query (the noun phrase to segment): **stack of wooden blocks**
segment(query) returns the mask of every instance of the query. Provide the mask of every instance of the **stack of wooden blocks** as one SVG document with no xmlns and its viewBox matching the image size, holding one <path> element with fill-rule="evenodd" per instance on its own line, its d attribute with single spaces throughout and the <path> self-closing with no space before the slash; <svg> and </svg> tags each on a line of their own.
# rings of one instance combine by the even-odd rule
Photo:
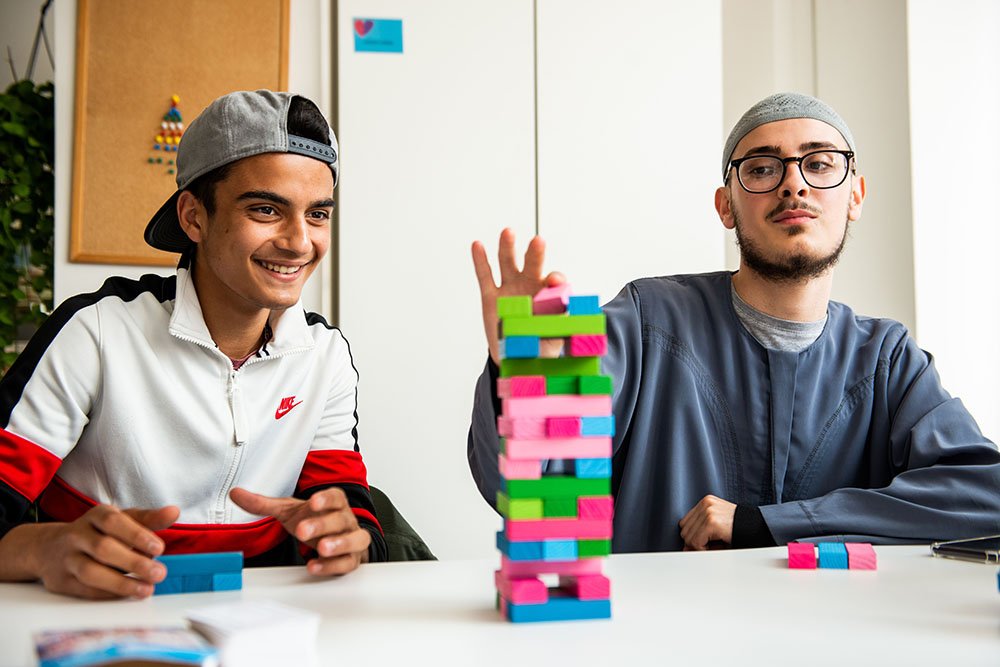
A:
<svg viewBox="0 0 1000 667">
<path fill-rule="evenodd" d="M 495 576 L 500 614 L 514 622 L 610 618 L 610 581 L 602 574 L 603 558 L 610 553 L 613 505 L 610 490 L 612 437 L 615 429 L 611 406 L 612 378 L 600 374 L 600 357 L 607 352 L 606 322 L 596 296 L 570 296 L 568 285 L 544 289 L 534 297 L 502 297 L 498 300 L 501 363 L 497 389 L 502 408 L 497 424 L 502 443 L 499 458 L 501 489 L 497 495 L 497 508 L 504 518 L 504 528 L 496 535 L 502 563 Z M 561 466 L 559 473 L 547 474 L 543 468 Z M 552 345 L 559 356 L 550 356 Z"/>
<path fill-rule="evenodd" d="M 165 555 L 157 558 L 167 569 L 167 577 L 154 587 L 154 595 L 181 593 L 238 590 L 242 589 L 243 552 L 215 552 L 211 553 Z"/>
</svg>

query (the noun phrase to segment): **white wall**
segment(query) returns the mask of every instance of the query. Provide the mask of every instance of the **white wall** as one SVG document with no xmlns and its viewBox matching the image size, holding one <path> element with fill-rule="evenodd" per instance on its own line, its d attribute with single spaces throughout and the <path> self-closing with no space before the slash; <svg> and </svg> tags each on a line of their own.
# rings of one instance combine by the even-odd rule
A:
<svg viewBox="0 0 1000 667">
<path fill-rule="evenodd" d="M 14 72 L 19 80 L 26 76 L 32 48 L 41 10 L 44 0 L 0 0 L 0 69 L 0 90 L 4 90 L 15 80 Z M 40 41 L 32 78 L 35 82 L 44 82 L 53 80 L 53 68 L 45 50 L 44 44 Z M 45 25 L 50 47 L 55 50 L 53 6 L 47 14 Z M 10 63 L 8 59 L 13 60 L 13 71 Z M 8 46 L 11 52 L 8 57 Z"/>
<path fill-rule="evenodd" d="M 913 198 L 916 311 L 920 345 L 933 352 L 946 387 L 965 402 L 987 436 L 1000 442 L 1000 279 L 997 272 L 997 249 L 1000 245 L 1000 217 L 997 205 L 997 157 L 1000 153 L 1000 16 L 1000 4 L 993 0 L 970 0 L 958 3 L 941 3 L 930 0 L 909 0 L 908 15 Z"/>
</svg>

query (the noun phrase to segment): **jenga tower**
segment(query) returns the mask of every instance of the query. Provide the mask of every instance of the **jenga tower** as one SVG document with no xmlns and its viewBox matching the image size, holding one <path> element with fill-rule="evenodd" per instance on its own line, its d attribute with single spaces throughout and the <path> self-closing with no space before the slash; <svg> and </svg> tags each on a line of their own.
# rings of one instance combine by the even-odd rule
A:
<svg viewBox="0 0 1000 667">
<path fill-rule="evenodd" d="M 497 422 L 502 445 L 499 460 L 502 487 L 497 496 L 497 508 L 504 518 L 504 528 L 496 535 L 502 563 L 495 576 L 500 614 L 514 622 L 610 618 L 610 581 L 601 573 L 604 559 L 610 552 L 613 506 L 610 490 L 612 438 L 614 430 L 611 402 L 612 378 L 600 374 L 600 357 L 607 352 L 606 323 L 596 296 L 569 296 L 569 285 L 541 290 L 535 297 L 501 297 L 498 301 L 502 358 L 497 390 L 503 408 Z M 562 356 L 549 356 L 548 347 L 554 345 L 546 339 L 562 339 Z M 543 574 L 559 583 L 551 588 L 540 578 Z"/>
</svg>

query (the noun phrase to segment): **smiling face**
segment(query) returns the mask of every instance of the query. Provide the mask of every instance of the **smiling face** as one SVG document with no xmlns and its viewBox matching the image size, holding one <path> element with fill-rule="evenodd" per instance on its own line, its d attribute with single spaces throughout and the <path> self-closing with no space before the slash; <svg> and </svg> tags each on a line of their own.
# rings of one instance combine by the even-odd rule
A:
<svg viewBox="0 0 1000 667">
<path fill-rule="evenodd" d="M 203 204 L 189 192 L 183 192 L 179 204 L 180 225 L 197 245 L 194 269 L 194 282 L 207 322 L 211 313 L 256 319 L 274 310 L 287 309 L 298 302 L 303 286 L 327 251 L 330 243 L 330 223 L 333 207 L 333 178 L 330 168 L 324 163 L 308 157 L 287 153 L 267 153 L 246 158 L 234 163 L 225 178 L 214 189 L 215 211 L 210 217 Z"/>
<path fill-rule="evenodd" d="M 735 230 L 741 253 L 741 266 L 771 280 L 797 281 L 824 275 L 836 262 L 845 244 L 849 221 L 855 221 L 860 217 L 865 187 L 863 177 L 849 173 L 845 181 L 835 188 L 817 189 L 806 183 L 796 163 L 788 163 L 784 178 L 775 191 L 759 194 L 747 193 L 737 181 L 735 173 L 730 172 L 728 183 L 716 192 L 716 207 L 724 225 Z M 845 140 L 834 127 L 814 119 L 791 119 L 764 124 L 749 132 L 735 147 L 733 159 L 754 155 L 770 155 L 784 158 L 801 156 L 809 152 L 826 148 L 844 150 L 848 148 Z"/>
</svg>

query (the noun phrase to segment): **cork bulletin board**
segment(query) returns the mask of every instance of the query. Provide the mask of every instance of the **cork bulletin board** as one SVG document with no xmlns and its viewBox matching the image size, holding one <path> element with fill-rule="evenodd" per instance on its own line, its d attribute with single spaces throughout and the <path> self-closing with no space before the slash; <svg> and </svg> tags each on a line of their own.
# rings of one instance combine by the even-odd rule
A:
<svg viewBox="0 0 1000 667">
<path fill-rule="evenodd" d="M 78 0 L 78 14 L 70 260 L 77 262 L 154 265 L 174 265 L 178 257 L 146 246 L 142 236 L 146 223 L 176 188 L 174 169 L 175 147 L 183 128 L 215 98 L 230 91 L 263 88 L 283 91 L 287 85 L 289 0 L 176 0 L 153 2 L 146 0 Z M 164 128 L 166 116 L 183 124 Z"/>
</svg>

